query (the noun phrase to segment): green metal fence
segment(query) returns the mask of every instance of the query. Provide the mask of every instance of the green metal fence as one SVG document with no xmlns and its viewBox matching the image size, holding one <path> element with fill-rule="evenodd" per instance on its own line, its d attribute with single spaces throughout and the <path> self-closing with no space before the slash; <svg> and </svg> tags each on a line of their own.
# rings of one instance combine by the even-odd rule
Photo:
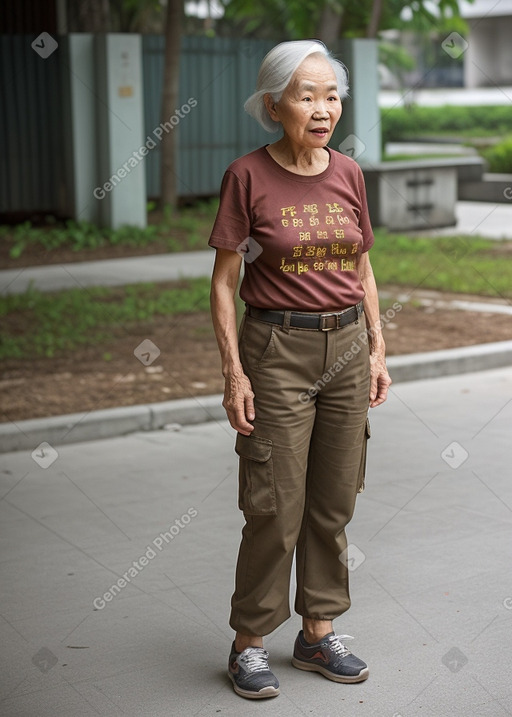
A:
<svg viewBox="0 0 512 717">
<path fill-rule="evenodd" d="M 63 183 L 64 159 L 62 153 L 62 139 L 66 120 L 63 110 L 63 91 L 61 70 L 55 53 L 43 63 L 30 46 L 35 36 L 16 35 L 12 36 L 0 35 L 0 141 L 2 149 L 0 164 L 0 212 L 25 213 L 56 210 L 59 206 Z"/>
<path fill-rule="evenodd" d="M 179 151 L 177 172 L 178 182 L 178 193 L 182 196 L 214 194 L 218 192 L 224 168 L 235 158 L 269 141 L 269 135 L 243 111 L 243 102 L 253 90 L 259 65 L 264 55 L 272 46 L 270 42 L 219 38 L 189 37 L 183 41 L 180 71 L 180 107 L 193 98 L 197 103 L 172 131 L 178 132 Z M 150 134 L 160 123 L 160 106 L 163 75 L 164 38 L 160 36 L 143 36 L 143 60 L 146 134 Z M 149 197 L 159 197 L 160 177 L 160 153 L 158 147 L 150 152 L 146 160 L 147 193 Z"/>
<path fill-rule="evenodd" d="M 4 149 L 0 169 L 0 214 L 58 213 L 70 188 L 66 184 L 67 144 L 62 140 L 67 134 L 68 124 L 64 56 L 56 52 L 43 62 L 29 47 L 35 37 L 26 35 L 10 36 L 0 36 L 0 140 Z M 268 41 L 201 37 L 187 37 L 183 39 L 180 72 L 180 107 L 193 98 L 197 103 L 172 130 L 178 133 L 178 192 L 182 197 L 215 195 L 218 191 L 224 169 L 233 159 L 269 141 L 269 135 L 243 111 L 243 102 L 252 91 L 261 59 L 271 46 Z M 160 123 L 164 54 L 164 38 L 160 36 L 143 36 L 143 70 L 145 123 L 146 135 L 150 135 Z M 158 144 L 145 158 L 148 197 L 158 197 L 160 192 L 160 149 Z"/>
</svg>

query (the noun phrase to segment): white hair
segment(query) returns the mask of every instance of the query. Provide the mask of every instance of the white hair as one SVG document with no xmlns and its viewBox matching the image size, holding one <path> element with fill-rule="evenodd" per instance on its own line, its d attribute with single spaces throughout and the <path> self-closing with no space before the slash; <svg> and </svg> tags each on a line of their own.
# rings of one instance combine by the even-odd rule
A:
<svg viewBox="0 0 512 717">
<path fill-rule="evenodd" d="M 269 132 L 276 132 L 282 124 L 271 119 L 265 106 L 263 98 L 266 93 L 270 94 L 275 102 L 279 102 L 294 73 L 305 59 L 312 54 L 320 54 L 328 61 L 332 68 L 336 77 L 338 94 L 342 100 L 348 93 L 348 72 L 343 63 L 333 57 L 323 42 L 316 40 L 300 40 L 280 43 L 267 53 L 261 64 L 257 78 L 256 91 L 247 99 L 243 108 Z"/>
</svg>

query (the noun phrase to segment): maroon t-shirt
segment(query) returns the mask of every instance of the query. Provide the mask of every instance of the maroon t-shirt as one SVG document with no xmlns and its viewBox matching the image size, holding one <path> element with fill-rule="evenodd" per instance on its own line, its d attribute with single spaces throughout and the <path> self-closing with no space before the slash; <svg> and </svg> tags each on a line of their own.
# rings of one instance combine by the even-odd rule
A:
<svg viewBox="0 0 512 717">
<path fill-rule="evenodd" d="M 246 303 L 260 308 L 311 311 L 329 311 L 340 310 L 358 303 L 365 295 L 356 269 L 359 257 L 372 246 L 374 239 L 368 213 L 365 186 L 361 169 L 354 160 L 328 148 L 330 159 L 327 169 L 318 175 L 308 176 L 296 174 L 283 168 L 262 147 L 232 162 L 226 171 L 222 183 L 219 209 L 209 241 L 210 246 L 241 252 L 245 250 L 244 275 L 239 294 Z"/>
</svg>

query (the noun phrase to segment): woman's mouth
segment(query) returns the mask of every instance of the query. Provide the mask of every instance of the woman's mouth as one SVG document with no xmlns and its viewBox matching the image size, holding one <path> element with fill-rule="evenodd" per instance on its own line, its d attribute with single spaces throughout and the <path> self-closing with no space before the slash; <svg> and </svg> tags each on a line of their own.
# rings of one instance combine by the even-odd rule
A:
<svg viewBox="0 0 512 717">
<path fill-rule="evenodd" d="M 326 128 L 316 128 L 312 130 L 309 130 L 314 134 L 320 138 L 324 138 L 325 137 L 329 134 L 329 130 Z"/>
</svg>

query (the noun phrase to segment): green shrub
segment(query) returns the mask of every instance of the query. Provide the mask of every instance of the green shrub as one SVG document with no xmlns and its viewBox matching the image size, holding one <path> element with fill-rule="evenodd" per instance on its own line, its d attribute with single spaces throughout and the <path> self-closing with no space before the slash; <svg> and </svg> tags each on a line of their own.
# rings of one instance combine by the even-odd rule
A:
<svg viewBox="0 0 512 717">
<path fill-rule="evenodd" d="M 9 253 L 11 258 L 19 258 L 28 246 L 36 247 L 48 251 L 64 248 L 76 251 L 99 248 L 114 245 L 136 247 L 145 247 L 154 242 L 158 242 L 172 252 L 205 248 L 218 207 L 218 198 L 206 201 L 198 201 L 194 205 L 176 210 L 166 207 L 158 224 L 149 224 L 145 229 L 132 226 L 122 226 L 117 229 L 102 228 L 85 221 L 78 222 L 70 220 L 60 224 L 48 216 L 45 226 L 36 227 L 27 221 L 12 228 L 0 226 L 0 239 L 7 241 L 10 246 Z M 154 203 L 147 203 L 150 210 L 154 209 Z"/>
<path fill-rule="evenodd" d="M 404 140 L 413 137 L 429 135 L 476 136 L 500 136 L 508 133 L 512 124 L 512 104 L 500 106 L 455 106 L 447 105 L 439 107 L 420 107 L 416 106 L 385 109 L 381 109 L 382 135 L 383 142 Z"/>
<path fill-rule="evenodd" d="M 489 168 L 490 172 L 501 173 L 512 173 L 512 135 L 510 135 L 493 147 L 483 152 L 483 155 L 489 163 Z"/>
</svg>

